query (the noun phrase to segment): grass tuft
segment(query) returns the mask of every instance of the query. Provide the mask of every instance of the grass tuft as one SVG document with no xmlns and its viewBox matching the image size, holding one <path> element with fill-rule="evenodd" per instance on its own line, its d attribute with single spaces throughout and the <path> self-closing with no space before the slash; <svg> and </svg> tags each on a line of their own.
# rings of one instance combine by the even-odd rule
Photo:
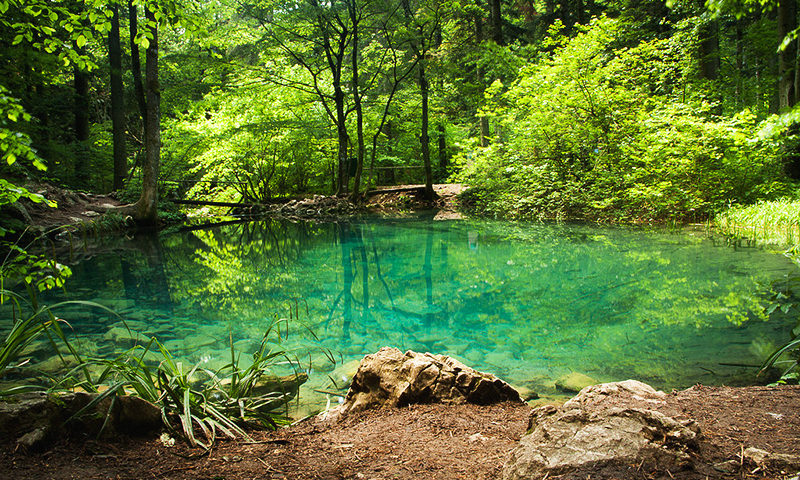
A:
<svg viewBox="0 0 800 480">
<path fill-rule="evenodd" d="M 744 238 L 752 240 L 758 243 L 788 246 L 798 245 L 800 241 L 800 200 L 783 198 L 775 201 L 763 201 L 752 205 L 732 207 L 716 216 L 713 223 L 725 234 L 737 238 Z"/>
</svg>

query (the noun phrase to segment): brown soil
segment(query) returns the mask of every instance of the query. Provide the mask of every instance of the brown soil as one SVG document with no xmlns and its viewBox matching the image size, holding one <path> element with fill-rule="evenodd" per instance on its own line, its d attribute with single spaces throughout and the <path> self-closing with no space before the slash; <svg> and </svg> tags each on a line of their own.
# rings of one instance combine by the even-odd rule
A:
<svg viewBox="0 0 800 480">
<path fill-rule="evenodd" d="M 458 206 L 458 195 L 467 188 L 460 184 L 433 184 L 435 198 L 434 202 L 428 202 L 423 199 L 424 185 L 404 185 L 389 187 L 379 187 L 370 191 L 366 203 L 366 208 L 370 211 L 375 211 L 396 213 L 405 210 L 412 210 L 430 208 L 436 208 L 441 210 L 437 215 L 440 219 L 444 215 L 448 215 L 448 219 L 454 214 L 453 210 Z"/>
<path fill-rule="evenodd" d="M 90 194 L 61 189 L 47 184 L 26 185 L 29 190 L 57 203 L 57 209 L 28 201 L 23 202 L 24 215 L 21 219 L 33 227 L 36 232 L 48 232 L 64 227 L 88 224 L 96 220 L 104 213 L 123 204 L 110 196 Z M 458 195 L 467 188 L 459 184 L 437 184 L 433 186 L 437 198 L 432 202 L 427 202 L 422 199 L 423 185 L 405 185 L 390 187 L 380 187 L 370 193 L 366 202 L 367 211 L 379 211 L 394 214 L 407 210 L 436 208 L 441 210 L 437 214 L 437 218 L 453 218 L 459 215 L 452 210 L 458 205 Z"/>
<path fill-rule="evenodd" d="M 45 184 L 26 185 L 27 189 L 34 193 L 42 194 L 46 199 L 56 202 L 57 208 L 48 207 L 45 203 L 36 203 L 29 201 L 22 201 L 20 212 L 23 216 L 22 220 L 33 228 L 36 233 L 54 233 L 63 228 L 75 228 L 82 224 L 86 225 L 98 219 L 109 210 L 121 205 L 119 201 L 109 196 L 90 194 L 62 189 Z"/>
<path fill-rule="evenodd" d="M 63 440 L 46 453 L 25 452 L 11 444 L 0 445 L 0 478 L 19 479 L 98 479 L 102 478 L 141 479 L 153 478 L 182 479 L 486 479 L 499 478 L 503 464 L 525 430 L 531 406 L 504 404 L 486 407 L 472 406 L 418 405 L 405 408 L 367 412 L 349 417 L 337 424 L 324 424 L 311 420 L 274 432 L 254 432 L 255 443 L 225 440 L 206 454 L 179 444 L 168 448 L 157 438 L 124 438 L 103 442 Z M 559 478 L 666 478 L 693 479 L 720 478 L 737 479 L 787 478 L 795 472 L 763 469 L 741 458 L 746 447 L 756 447 L 774 453 L 800 454 L 800 387 L 756 387 L 738 388 L 697 386 L 670 396 L 668 410 L 681 410 L 700 424 L 703 434 L 699 450 L 693 453 L 692 465 L 681 471 L 659 471 L 636 465 L 572 472 Z"/>
</svg>

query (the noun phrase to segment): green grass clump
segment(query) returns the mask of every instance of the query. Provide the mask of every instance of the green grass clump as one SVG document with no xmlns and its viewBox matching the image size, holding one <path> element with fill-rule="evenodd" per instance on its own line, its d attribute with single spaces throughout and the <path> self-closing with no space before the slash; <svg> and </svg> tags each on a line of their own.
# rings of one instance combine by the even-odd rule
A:
<svg viewBox="0 0 800 480">
<path fill-rule="evenodd" d="M 725 234 L 740 238 L 747 238 L 760 243 L 792 246 L 800 243 L 800 200 L 784 198 L 773 201 L 763 201 L 752 205 L 742 206 L 734 206 L 715 217 L 714 224 Z"/>
</svg>

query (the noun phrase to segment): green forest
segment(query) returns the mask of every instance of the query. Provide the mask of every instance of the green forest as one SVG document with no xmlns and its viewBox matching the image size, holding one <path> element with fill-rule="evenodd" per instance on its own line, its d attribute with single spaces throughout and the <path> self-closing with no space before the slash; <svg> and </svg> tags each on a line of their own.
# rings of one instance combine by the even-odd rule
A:
<svg viewBox="0 0 800 480">
<path fill-rule="evenodd" d="M 1 0 L 0 5 L 0 139 L 3 158 L 0 203 L 9 204 L 21 197 L 42 200 L 22 187 L 32 180 L 80 191 L 111 193 L 132 204 L 128 211 L 138 222 L 155 223 L 172 198 L 260 203 L 276 197 L 317 194 L 347 196 L 357 202 L 374 185 L 425 184 L 430 199 L 433 183 L 460 182 L 470 187 L 462 200 L 478 212 L 515 218 L 582 219 L 618 222 L 705 221 L 733 207 L 765 201 L 793 201 L 800 172 L 794 106 L 800 95 L 796 1 L 711 0 L 707 2 L 607 0 L 524 1 L 402 0 L 394 1 L 172 0 Z"/>
</svg>

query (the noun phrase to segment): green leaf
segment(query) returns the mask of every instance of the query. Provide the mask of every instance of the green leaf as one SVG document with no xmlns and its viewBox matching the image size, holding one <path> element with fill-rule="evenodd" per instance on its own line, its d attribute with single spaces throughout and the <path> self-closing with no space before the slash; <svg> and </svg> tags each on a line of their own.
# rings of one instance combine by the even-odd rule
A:
<svg viewBox="0 0 800 480">
<path fill-rule="evenodd" d="M 24 34 L 20 34 L 16 36 L 12 42 L 12 45 L 16 45 L 20 43 L 21 43 L 24 38 Z"/>
<path fill-rule="evenodd" d="M 76 41 L 76 45 L 80 48 L 82 48 L 87 42 L 87 40 L 83 34 L 81 34 L 77 37 Z"/>
</svg>

